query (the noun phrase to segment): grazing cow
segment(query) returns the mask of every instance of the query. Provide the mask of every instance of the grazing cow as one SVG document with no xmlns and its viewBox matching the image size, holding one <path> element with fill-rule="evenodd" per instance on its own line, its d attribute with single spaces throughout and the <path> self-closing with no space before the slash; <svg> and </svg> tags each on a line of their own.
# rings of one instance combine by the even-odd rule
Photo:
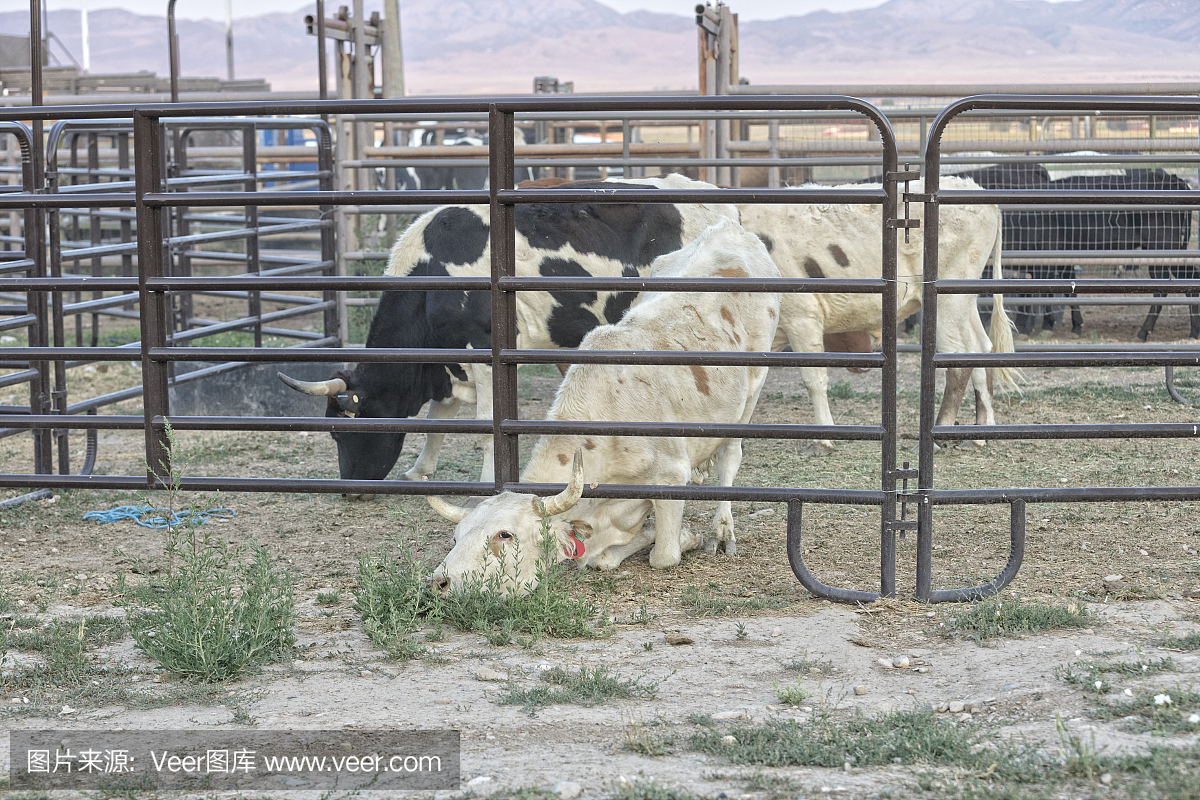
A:
<svg viewBox="0 0 1200 800">
<path fill-rule="evenodd" d="M 575 559 L 582 565 L 612 570 L 628 556 L 653 545 L 649 561 L 655 569 L 678 565 L 682 552 L 707 544 L 709 553 L 723 540 L 727 555 L 737 554 L 729 501 L 720 503 L 714 519 L 714 537 L 709 540 L 682 527 L 684 500 L 580 499 L 584 484 L 684 485 L 716 455 L 719 484 L 731 486 L 741 460 L 741 439 L 548 434 L 539 438 L 521 478 L 523 482 L 569 484 L 561 494 L 543 501 L 534 495 L 508 492 L 485 499 L 471 511 L 433 497 L 427 498 L 436 511 L 457 524 L 453 548 L 435 572 L 430 585 L 443 592 L 462 585 L 463 578 L 499 576 L 511 590 L 526 591 L 535 585 L 543 515 L 549 517 L 556 560 Z M 643 420 L 721 424 L 749 422 L 767 373 L 767 367 L 721 366 L 656 366 L 577 364 L 571 367 L 559 388 L 547 419 L 591 421 Z M 780 305 L 779 293 L 661 293 L 646 293 L 621 321 L 593 329 L 579 346 L 586 350 L 672 350 L 767 351 L 775 334 Z M 655 259 L 651 275 L 674 277 L 748 277 L 778 280 L 780 274 L 760 241 L 733 221 L 721 220 L 681 250 Z M 656 519 L 653 527 L 643 526 L 652 508 Z"/>
<path fill-rule="evenodd" d="M 646 273 L 655 258 L 679 249 L 721 218 L 737 221 L 737 210 L 731 205 L 572 203 L 516 205 L 516 274 L 523 276 L 638 276 Z M 340 371 L 327 381 L 303 382 L 279 375 L 290 386 L 308 394 L 328 396 L 326 416 L 410 417 L 430 401 L 429 419 L 455 418 L 461 402 L 476 404 L 476 418 L 492 418 L 492 388 L 489 364 L 363 363 L 352 371 Z M 491 300 L 487 291 L 388 291 L 382 295 L 367 338 L 367 347 L 491 349 Z M 489 209 L 485 206 L 448 206 L 424 214 L 403 233 L 392 250 L 386 273 L 391 276 L 474 276 L 490 274 Z M 554 291 L 517 294 L 518 346 L 524 348 L 575 348 L 596 325 L 618 322 L 634 300 L 635 292 Z M 375 480 L 387 478 L 401 451 L 404 433 L 334 433 L 338 446 L 339 472 L 342 479 Z M 620 191 L 622 187 L 674 190 L 713 187 L 678 175 L 633 180 L 578 182 L 569 186 Z M 433 474 L 444 435 L 429 434 L 419 458 L 403 477 L 414 481 Z M 481 481 L 493 480 L 492 438 L 487 436 Z"/>
<path fill-rule="evenodd" d="M 1004 212 L 1004 243 L 1009 250 L 1141 250 L 1186 249 L 1191 228 L 1191 212 L 1186 210 L 1150 210 L 1136 209 L 1063 211 L 1051 209 L 1043 211 Z M 1117 190 L 1185 190 L 1190 188 L 1185 180 L 1159 169 L 1130 169 L 1119 175 L 1079 175 L 1051 180 L 1045 168 L 1034 164 L 996 166 L 960 174 L 971 178 L 986 189 L 1028 189 L 1085 190 L 1100 193 Z M 1043 330 L 1054 330 L 1057 314 L 1051 305 L 1037 310 L 1032 307 L 1018 307 L 1013 315 L 1018 331 L 1028 334 L 1039 324 Z M 1074 265 L 1034 265 L 1021 270 L 1034 278 L 1073 279 L 1076 274 Z M 1189 266 L 1150 265 L 1150 278 L 1193 277 L 1200 275 L 1200 270 Z M 1137 336 L 1144 342 L 1153 329 L 1161 306 L 1152 306 Z M 1194 305 L 1190 307 L 1190 336 L 1200 338 L 1200 306 Z M 1071 305 L 1072 333 L 1082 335 L 1082 314 L 1079 305 Z"/>
<path fill-rule="evenodd" d="M 762 237 L 783 276 L 792 278 L 869 278 L 881 276 L 881 215 L 879 205 L 807 204 L 740 206 L 743 226 Z M 878 339 L 882 323 L 882 299 L 876 294 L 784 294 L 774 350 L 789 344 L 795 352 L 820 352 L 825 334 L 870 330 Z M 1000 214 L 997 206 L 945 206 L 940 211 L 939 276 L 946 279 L 979 279 L 990 254 L 1000 265 Z M 990 340 L 984 329 L 974 295 L 942 295 L 938 302 L 937 348 L 944 352 L 1013 352 L 1012 334 L 1005 314 L 993 314 Z M 977 424 L 995 424 L 992 396 L 992 376 L 982 369 L 950 369 L 937 424 L 952 425 L 969 382 L 975 389 Z M 897 275 L 900 283 L 898 319 L 906 318 L 921 306 L 922 238 L 914 236 L 909 243 L 898 242 Z M 828 377 L 825 368 L 801 368 L 801 375 L 813 404 L 817 424 L 833 425 L 827 397 Z M 945 189 L 979 189 L 976 183 L 946 175 L 940 180 Z M 833 443 L 827 440 L 814 443 L 812 452 L 830 452 Z M 1006 370 L 998 370 L 1002 381 L 1010 384 L 1014 377 Z M 1002 297 L 998 295 L 996 308 L 1003 309 Z M 916 206 L 916 215 L 922 217 L 922 206 Z"/>
</svg>

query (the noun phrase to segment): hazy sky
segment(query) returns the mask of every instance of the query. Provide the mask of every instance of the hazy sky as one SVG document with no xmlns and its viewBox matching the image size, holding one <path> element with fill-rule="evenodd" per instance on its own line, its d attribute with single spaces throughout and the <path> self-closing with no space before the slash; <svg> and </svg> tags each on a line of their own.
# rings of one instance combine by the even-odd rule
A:
<svg viewBox="0 0 1200 800">
<path fill-rule="evenodd" d="M 733 0 L 732 6 L 742 20 L 771 19 L 806 13 L 821 9 L 837 11 L 865 8 L 881 5 L 885 0 Z M 623 12 L 642 9 L 690 16 L 697 0 L 598 0 L 604 4 Z M 276 11 L 291 11 L 305 6 L 304 0 L 232 0 L 233 17 L 253 16 Z M 224 19 L 225 0 L 176 0 L 176 17 L 181 18 Z M 166 15 L 167 0 L 86 0 L 89 11 L 101 8 L 120 7 L 142 14 Z M 80 0 L 43 0 L 50 10 L 80 7 Z M 25 0 L 0 0 L 0 11 L 16 11 L 29 8 Z M 327 7 L 335 8 L 339 5 L 349 5 L 352 0 L 326 0 Z M 368 6 L 379 6 L 378 1 L 368 0 Z"/>
<path fill-rule="evenodd" d="M 730 4 L 741 20 L 766 20 L 807 13 L 818 10 L 843 11 L 881 6 L 885 0 L 731 0 Z M 640 9 L 690 16 L 697 0 L 598 0 L 603 3 L 622 12 Z M 292 11 L 304 7 L 304 0 L 232 0 L 233 17 L 256 16 L 267 12 Z M 225 0 L 176 0 L 176 14 L 178 18 L 196 19 L 200 18 L 224 19 Z M 119 7 L 141 14 L 166 16 L 167 0 L 87 0 L 89 11 L 100 8 Z M 50 10 L 80 7 L 81 0 L 43 0 Z M 0 0 L 0 11 L 17 11 L 29 8 L 27 0 Z M 326 0 L 327 7 L 334 8 L 344 4 L 349 5 L 352 0 Z M 379 7 L 379 0 L 367 0 L 368 7 Z M 1049 0 L 1060 3 L 1065 0 Z"/>
</svg>

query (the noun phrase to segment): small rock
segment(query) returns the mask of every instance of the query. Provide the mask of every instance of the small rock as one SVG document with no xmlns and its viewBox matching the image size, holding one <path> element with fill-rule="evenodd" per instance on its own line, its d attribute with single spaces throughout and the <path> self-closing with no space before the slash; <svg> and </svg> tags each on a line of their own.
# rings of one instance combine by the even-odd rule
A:
<svg viewBox="0 0 1200 800">
<path fill-rule="evenodd" d="M 867 694 L 867 687 L 864 685 L 858 685 L 854 687 L 854 691 L 855 695 L 861 696 Z"/>
<path fill-rule="evenodd" d="M 807 713 L 812 712 L 812 707 L 808 706 L 800 706 L 799 711 Z"/>
<path fill-rule="evenodd" d="M 1112 784 L 1113 780 L 1111 773 L 1105 773 L 1099 778 L 1102 785 L 1109 786 Z"/>
<path fill-rule="evenodd" d="M 738 740 L 734 736 L 730 735 L 726 735 L 721 737 L 721 743 L 727 745 L 738 745 Z"/>
<path fill-rule="evenodd" d="M 982 710 L 982 704 L 973 700 L 972 702 L 964 704 L 964 710 L 971 713 L 976 713 Z"/>
<path fill-rule="evenodd" d="M 474 672 L 475 680 L 493 682 L 503 682 L 508 680 L 508 676 L 504 673 L 498 671 L 487 667 L 481 667 Z"/>
<path fill-rule="evenodd" d="M 551 787 L 551 791 L 558 795 L 563 800 L 573 800 L 583 793 L 582 787 L 579 783 L 572 781 L 562 781 L 555 784 Z"/>
<path fill-rule="evenodd" d="M 477 786 L 491 781 L 493 776 L 483 775 L 479 775 L 469 780 L 466 785 L 471 786 Z"/>
<path fill-rule="evenodd" d="M 1084 628 L 1079 631 L 1081 635 L 1094 635 L 1094 629 L 1090 628 Z"/>
<path fill-rule="evenodd" d="M 921 674 L 927 674 L 930 670 L 930 666 L 920 666 L 915 669 L 915 671 Z"/>
<path fill-rule="evenodd" d="M 949 709 L 949 705 L 943 702 L 936 705 L 935 710 L 939 713 L 946 713 Z"/>
<path fill-rule="evenodd" d="M 774 508 L 763 508 L 765 509 L 760 509 L 749 514 L 748 517 L 752 519 L 757 519 L 767 517 L 774 516 L 776 512 Z"/>
<path fill-rule="evenodd" d="M 813 666 L 809 668 L 809 673 L 813 675 L 821 675 L 821 668 Z"/>
<path fill-rule="evenodd" d="M 77 709 L 72 708 L 68 705 L 64 705 L 59 713 L 59 716 L 65 716 L 71 714 L 77 713 Z"/>
<path fill-rule="evenodd" d="M 719 712 L 712 715 L 712 719 L 720 721 L 722 720 L 749 719 L 748 714 L 743 710 L 729 710 L 727 711 Z"/>
<path fill-rule="evenodd" d="M 908 668 L 910 664 L 910 659 L 906 656 L 902 656 L 897 658 L 892 661 L 892 666 L 895 668 Z"/>
<path fill-rule="evenodd" d="M 893 669 L 893 662 L 889 659 L 883 658 L 877 659 L 877 664 L 883 668 L 888 669 Z"/>
<path fill-rule="evenodd" d="M 776 706 L 767 704 L 764 708 L 769 712 L 774 712 L 778 710 Z"/>
<path fill-rule="evenodd" d="M 677 633 L 668 633 L 664 635 L 665 640 L 668 644 L 673 646 L 688 645 L 694 644 L 694 639 Z"/>
<path fill-rule="evenodd" d="M 956 716 L 956 722 L 964 722 L 972 720 L 972 715 L 968 712 L 963 711 Z"/>
<path fill-rule="evenodd" d="M 781 627 L 775 627 L 772 632 L 771 636 L 774 638 L 782 636 L 783 632 Z"/>
<path fill-rule="evenodd" d="M 948 709 L 949 713 L 958 714 L 964 712 L 965 706 L 963 702 L 959 701 L 949 702 Z"/>
<path fill-rule="evenodd" d="M 372 677 L 373 674 L 372 671 L 364 669 L 360 673 L 361 677 L 368 678 Z"/>
</svg>

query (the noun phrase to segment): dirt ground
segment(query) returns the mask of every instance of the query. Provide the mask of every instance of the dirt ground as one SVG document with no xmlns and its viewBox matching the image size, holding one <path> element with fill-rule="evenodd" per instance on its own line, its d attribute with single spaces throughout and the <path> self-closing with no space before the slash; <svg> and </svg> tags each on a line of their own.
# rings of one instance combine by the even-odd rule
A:
<svg viewBox="0 0 1200 800">
<path fill-rule="evenodd" d="M 50 690 L 42 697 L 0 699 L 3 728 L 164 729 L 252 724 L 259 729 L 453 728 L 462 732 L 464 787 L 478 794 L 576 781 L 588 798 L 607 795 L 624 781 L 646 780 L 708 797 L 769 798 L 771 791 L 746 788 L 750 770 L 680 747 L 654 758 L 628 748 L 643 733 L 686 729 L 695 715 L 758 721 L 814 714 L 778 703 L 778 687 L 796 678 L 795 661 L 822 665 L 802 677 L 818 703 L 867 712 L 977 702 L 970 720 L 1001 736 L 1024 736 L 1057 748 L 1056 717 L 1109 754 L 1141 749 L 1162 741 L 1095 718 L 1086 692 L 1056 677 L 1055 668 L 1085 658 L 1175 658 L 1175 673 L 1120 683 L 1120 687 L 1195 686 L 1200 656 L 1157 648 L 1160 638 L 1200 631 L 1200 515 L 1194 505 L 1177 503 L 1030 505 L 1025 563 L 1005 596 L 1088 606 L 1096 626 L 981 644 L 941 635 L 952 608 L 912 602 L 915 536 L 898 542 L 899 599 L 857 609 L 814 599 L 799 586 L 786 561 L 783 505 L 735 503 L 739 556 L 688 554 L 676 570 L 652 571 L 644 554 L 628 560 L 615 574 L 590 576 L 586 586 L 616 621 L 615 634 L 598 640 L 544 640 L 531 647 L 489 645 L 479 634 L 455 633 L 432 646 L 436 657 L 398 664 L 370 644 L 351 605 L 359 558 L 390 538 L 423 543 L 432 559 L 448 551 L 450 527 L 419 498 L 386 497 L 364 504 L 324 495 L 221 494 L 181 500 L 235 509 L 236 517 L 210 523 L 229 543 L 261 542 L 297 579 L 298 639 L 294 659 L 217 691 L 236 701 L 154 708 L 103 705 L 60 711 Z M 84 512 L 144 501 L 138 493 L 75 491 L 0 512 L 0 584 L 19 610 L 46 618 L 115 612 L 117 578 L 137 560 L 162 560 L 163 534 L 125 522 L 102 524 L 81 520 Z M 995 441 L 978 450 L 942 450 L 935 463 L 938 487 L 1197 485 L 1196 444 L 1178 440 Z M 998 397 L 999 422 L 1196 422 L 1197 410 L 1168 399 L 1161 369 L 1028 370 L 1021 390 Z M 336 449 L 327 434 L 182 434 L 190 475 L 336 477 Z M 878 489 L 878 446 L 843 442 L 831 456 L 809 456 L 797 442 L 747 441 L 739 485 Z M 619 701 L 593 708 L 553 706 L 531 717 L 517 707 L 495 704 L 502 685 L 475 677 L 483 666 L 505 674 L 518 686 L 531 686 L 546 668 L 597 664 L 660 683 L 655 700 Z M 805 559 L 822 581 L 852 588 L 878 588 L 878 509 L 810 505 L 805 508 Z M 979 506 L 935 511 L 934 586 L 970 586 L 991 579 L 1008 557 L 1007 507 Z M 910 768 L 777 768 L 799 789 L 791 796 L 896 797 L 916 791 Z M 879 410 L 879 375 L 831 373 L 833 416 L 840 423 L 870 423 Z M 754 418 L 763 422 L 810 422 L 812 410 L 796 371 L 773 370 Z M 784 608 L 709 618 L 688 617 L 680 600 L 691 586 L 727 599 L 776 598 Z M 138 474 L 143 470 L 141 433 L 105 432 L 100 437 L 97 474 Z M 522 416 L 543 418 L 559 380 L 552 368 L 521 369 Z M 483 451 L 469 436 L 449 436 L 437 477 L 476 479 Z M 123 362 L 80 375 L 77 398 L 136 383 L 136 369 Z M 134 667 L 147 683 L 176 684 L 125 640 L 99 650 L 97 658 Z M 916 435 L 917 357 L 904 355 L 900 375 L 901 436 Z M 1128 341 L 1139 322 L 1087 312 L 1086 341 Z M 0 442 L 4 472 L 28 472 L 30 445 L 25 435 Z M 1186 336 L 1186 317 L 1178 311 L 1159 320 L 1158 341 Z M 1180 390 L 1200 400 L 1200 369 L 1178 371 Z M 714 504 L 688 504 L 687 523 L 709 525 Z M 393 477 L 412 464 L 423 437 L 410 436 Z M 317 591 L 342 590 L 338 604 L 318 605 Z M 879 661 L 908 656 L 910 667 L 894 670 Z M 137 400 L 111 408 L 112 413 L 139 413 Z M 689 637 L 693 644 L 670 646 L 667 635 Z M 1194 742 L 1195 733 L 1170 737 L 1170 742 Z M 84 438 L 71 437 L 77 462 Z M 974 411 L 964 404 L 960 422 L 971 420 Z M 297 784 L 293 796 L 318 796 Z"/>
</svg>

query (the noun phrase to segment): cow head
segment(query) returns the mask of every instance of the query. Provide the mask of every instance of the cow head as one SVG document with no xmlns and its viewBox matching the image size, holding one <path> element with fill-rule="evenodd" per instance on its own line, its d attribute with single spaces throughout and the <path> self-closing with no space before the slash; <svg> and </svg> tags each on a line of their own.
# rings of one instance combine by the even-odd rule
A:
<svg viewBox="0 0 1200 800">
<path fill-rule="evenodd" d="M 403 432 L 364 433 L 342 431 L 331 434 L 338 447 L 339 474 L 343 480 L 381 480 L 386 478 L 399 457 L 405 437 Z M 325 416 L 349 418 L 391 416 L 387 413 L 379 413 L 378 404 L 367 392 L 357 371 L 337 371 L 333 377 L 325 381 L 300 381 L 278 372 L 278 377 L 287 385 L 305 394 L 327 397 Z M 374 494 L 346 494 L 348 500 L 369 500 L 374 498 Z"/>
<path fill-rule="evenodd" d="M 462 588 L 466 582 L 479 581 L 485 587 L 498 585 L 507 591 L 526 593 L 538 585 L 538 563 L 542 556 L 543 518 L 549 518 L 553 561 L 583 556 L 583 545 L 574 537 L 571 523 L 554 518 L 569 511 L 580 499 L 584 484 L 582 450 L 576 450 L 569 484 L 560 494 L 544 500 L 534 495 L 507 492 L 486 499 L 473 509 L 460 508 L 432 495 L 427 498 L 434 510 L 456 524 L 452 549 L 435 571 L 430 581 L 431 588 L 443 594 Z"/>
</svg>

